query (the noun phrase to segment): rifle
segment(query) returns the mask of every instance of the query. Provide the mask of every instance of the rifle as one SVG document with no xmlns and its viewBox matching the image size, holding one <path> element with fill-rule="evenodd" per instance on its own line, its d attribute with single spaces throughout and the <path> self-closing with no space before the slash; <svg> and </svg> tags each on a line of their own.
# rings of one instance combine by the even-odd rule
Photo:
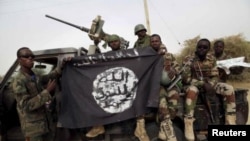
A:
<svg viewBox="0 0 250 141">
<path fill-rule="evenodd" d="M 215 96 L 215 91 L 212 90 L 213 88 L 205 84 L 204 85 L 202 88 L 199 89 L 201 90 L 200 93 L 202 99 L 205 104 L 206 107 L 209 113 L 211 121 L 213 122 L 211 123 L 215 123 L 215 121 L 213 113 L 210 102 L 207 96 L 207 95 L 212 96 L 212 95 Z"/>
<path fill-rule="evenodd" d="M 184 64 L 184 65 L 181 69 L 177 75 L 177 77 L 176 77 L 170 82 L 171 84 L 166 88 L 167 90 L 168 91 L 174 87 L 175 86 L 177 86 L 179 90 L 180 90 L 180 89 L 177 84 L 178 82 L 182 80 L 182 73 L 185 71 L 186 67 L 190 65 L 190 63 L 194 60 L 190 59 Z"/>
<path fill-rule="evenodd" d="M 107 37 L 110 36 L 109 34 L 105 33 L 102 29 L 102 28 L 104 24 L 104 20 L 101 19 L 101 16 L 98 15 L 92 22 L 91 28 L 90 29 L 85 27 L 76 25 L 62 20 L 51 16 L 49 15 L 45 15 L 46 17 L 60 22 L 71 26 L 81 30 L 82 31 L 86 32 L 92 41 L 93 40 L 102 40 L 106 42 Z M 129 45 L 129 41 L 125 40 L 124 38 L 120 37 L 121 43 L 121 48 L 123 49 L 127 49 Z M 105 48 L 106 46 L 104 45 L 103 47 Z"/>
</svg>

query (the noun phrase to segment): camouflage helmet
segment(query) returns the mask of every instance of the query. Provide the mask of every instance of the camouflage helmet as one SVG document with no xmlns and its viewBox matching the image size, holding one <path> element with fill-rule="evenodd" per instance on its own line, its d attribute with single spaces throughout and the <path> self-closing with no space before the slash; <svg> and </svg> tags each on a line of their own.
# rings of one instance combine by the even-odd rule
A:
<svg viewBox="0 0 250 141">
<path fill-rule="evenodd" d="M 147 31 L 144 25 L 143 24 L 139 24 L 135 26 L 134 31 L 135 35 L 136 35 L 138 31 L 144 30 Z"/>
<path fill-rule="evenodd" d="M 109 36 L 108 36 L 107 40 L 108 44 L 110 42 L 119 40 L 120 42 L 120 37 L 118 35 L 114 34 L 113 34 Z"/>
</svg>

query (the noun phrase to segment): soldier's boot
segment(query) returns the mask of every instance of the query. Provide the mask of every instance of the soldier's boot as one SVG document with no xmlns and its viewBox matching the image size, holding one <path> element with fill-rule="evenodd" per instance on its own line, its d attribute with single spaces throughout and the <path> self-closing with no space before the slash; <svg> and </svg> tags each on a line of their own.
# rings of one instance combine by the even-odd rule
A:
<svg viewBox="0 0 250 141">
<path fill-rule="evenodd" d="M 92 138 L 104 133 L 105 131 L 104 126 L 100 125 L 102 126 L 96 126 L 92 127 L 90 131 L 86 134 L 86 137 L 91 138 Z"/>
<path fill-rule="evenodd" d="M 192 117 L 184 117 L 185 130 L 184 134 L 185 132 L 185 137 L 187 140 L 188 141 L 194 141 L 195 139 L 193 127 L 193 123 L 195 119 Z"/>
<path fill-rule="evenodd" d="M 141 119 L 137 119 L 137 124 L 134 134 L 140 141 L 150 141 L 150 140 L 147 134 L 145 127 L 145 121 L 142 117 Z"/>
<path fill-rule="evenodd" d="M 229 114 L 225 115 L 225 124 L 228 125 L 236 125 L 236 114 Z"/>
<path fill-rule="evenodd" d="M 159 139 L 166 141 L 177 141 L 177 139 L 175 135 L 175 133 L 172 122 L 170 118 L 167 118 L 161 122 L 160 125 L 160 130 L 158 136 Z"/>
</svg>

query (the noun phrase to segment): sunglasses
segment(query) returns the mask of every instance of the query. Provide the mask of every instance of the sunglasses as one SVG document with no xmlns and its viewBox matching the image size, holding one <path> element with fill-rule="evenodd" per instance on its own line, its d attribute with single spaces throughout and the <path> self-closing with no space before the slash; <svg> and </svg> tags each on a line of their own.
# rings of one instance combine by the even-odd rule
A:
<svg viewBox="0 0 250 141">
<path fill-rule="evenodd" d="M 32 54 L 29 54 L 25 55 L 21 55 L 18 57 L 27 58 L 27 59 L 30 58 L 34 59 L 36 57 Z"/>
<path fill-rule="evenodd" d="M 208 49 L 210 47 L 203 45 L 201 45 L 196 48 L 200 49 Z"/>
</svg>

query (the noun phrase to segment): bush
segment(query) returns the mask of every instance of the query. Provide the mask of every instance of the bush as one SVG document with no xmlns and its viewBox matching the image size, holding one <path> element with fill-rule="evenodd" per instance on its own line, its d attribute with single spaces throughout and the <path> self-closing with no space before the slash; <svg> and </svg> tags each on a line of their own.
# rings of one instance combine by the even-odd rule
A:
<svg viewBox="0 0 250 141">
<path fill-rule="evenodd" d="M 245 39 L 242 34 L 237 34 L 239 35 L 234 35 L 226 37 L 220 38 L 220 39 L 224 40 L 225 44 L 225 52 L 227 52 L 230 56 L 235 57 L 239 57 L 244 56 L 245 58 L 245 62 L 249 62 L 250 64 L 250 42 Z M 180 54 L 176 54 L 175 56 L 178 62 L 181 64 L 181 61 L 182 63 L 184 57 L 188 55 L 192 55 L 194 53 L 197 42 L 201 39 L 200 36 L 198 36 L 191 39 L 184 41 L 184 48 L 181 50 Z M 234 81 L 242 81 L 249 82 L 250 80 L 250 68 L 245 68 L 243 72 L 244 73 L 242 73 L 238 75 L 230 75 L 229 80 Z M 215 40 L 210 40 L 211 42 L 211 48 L 213 47 L 213 43 L 219 39 L 213 39 Z M 209 51 L 213 51 L 212 49 Z"/>
</svg>

